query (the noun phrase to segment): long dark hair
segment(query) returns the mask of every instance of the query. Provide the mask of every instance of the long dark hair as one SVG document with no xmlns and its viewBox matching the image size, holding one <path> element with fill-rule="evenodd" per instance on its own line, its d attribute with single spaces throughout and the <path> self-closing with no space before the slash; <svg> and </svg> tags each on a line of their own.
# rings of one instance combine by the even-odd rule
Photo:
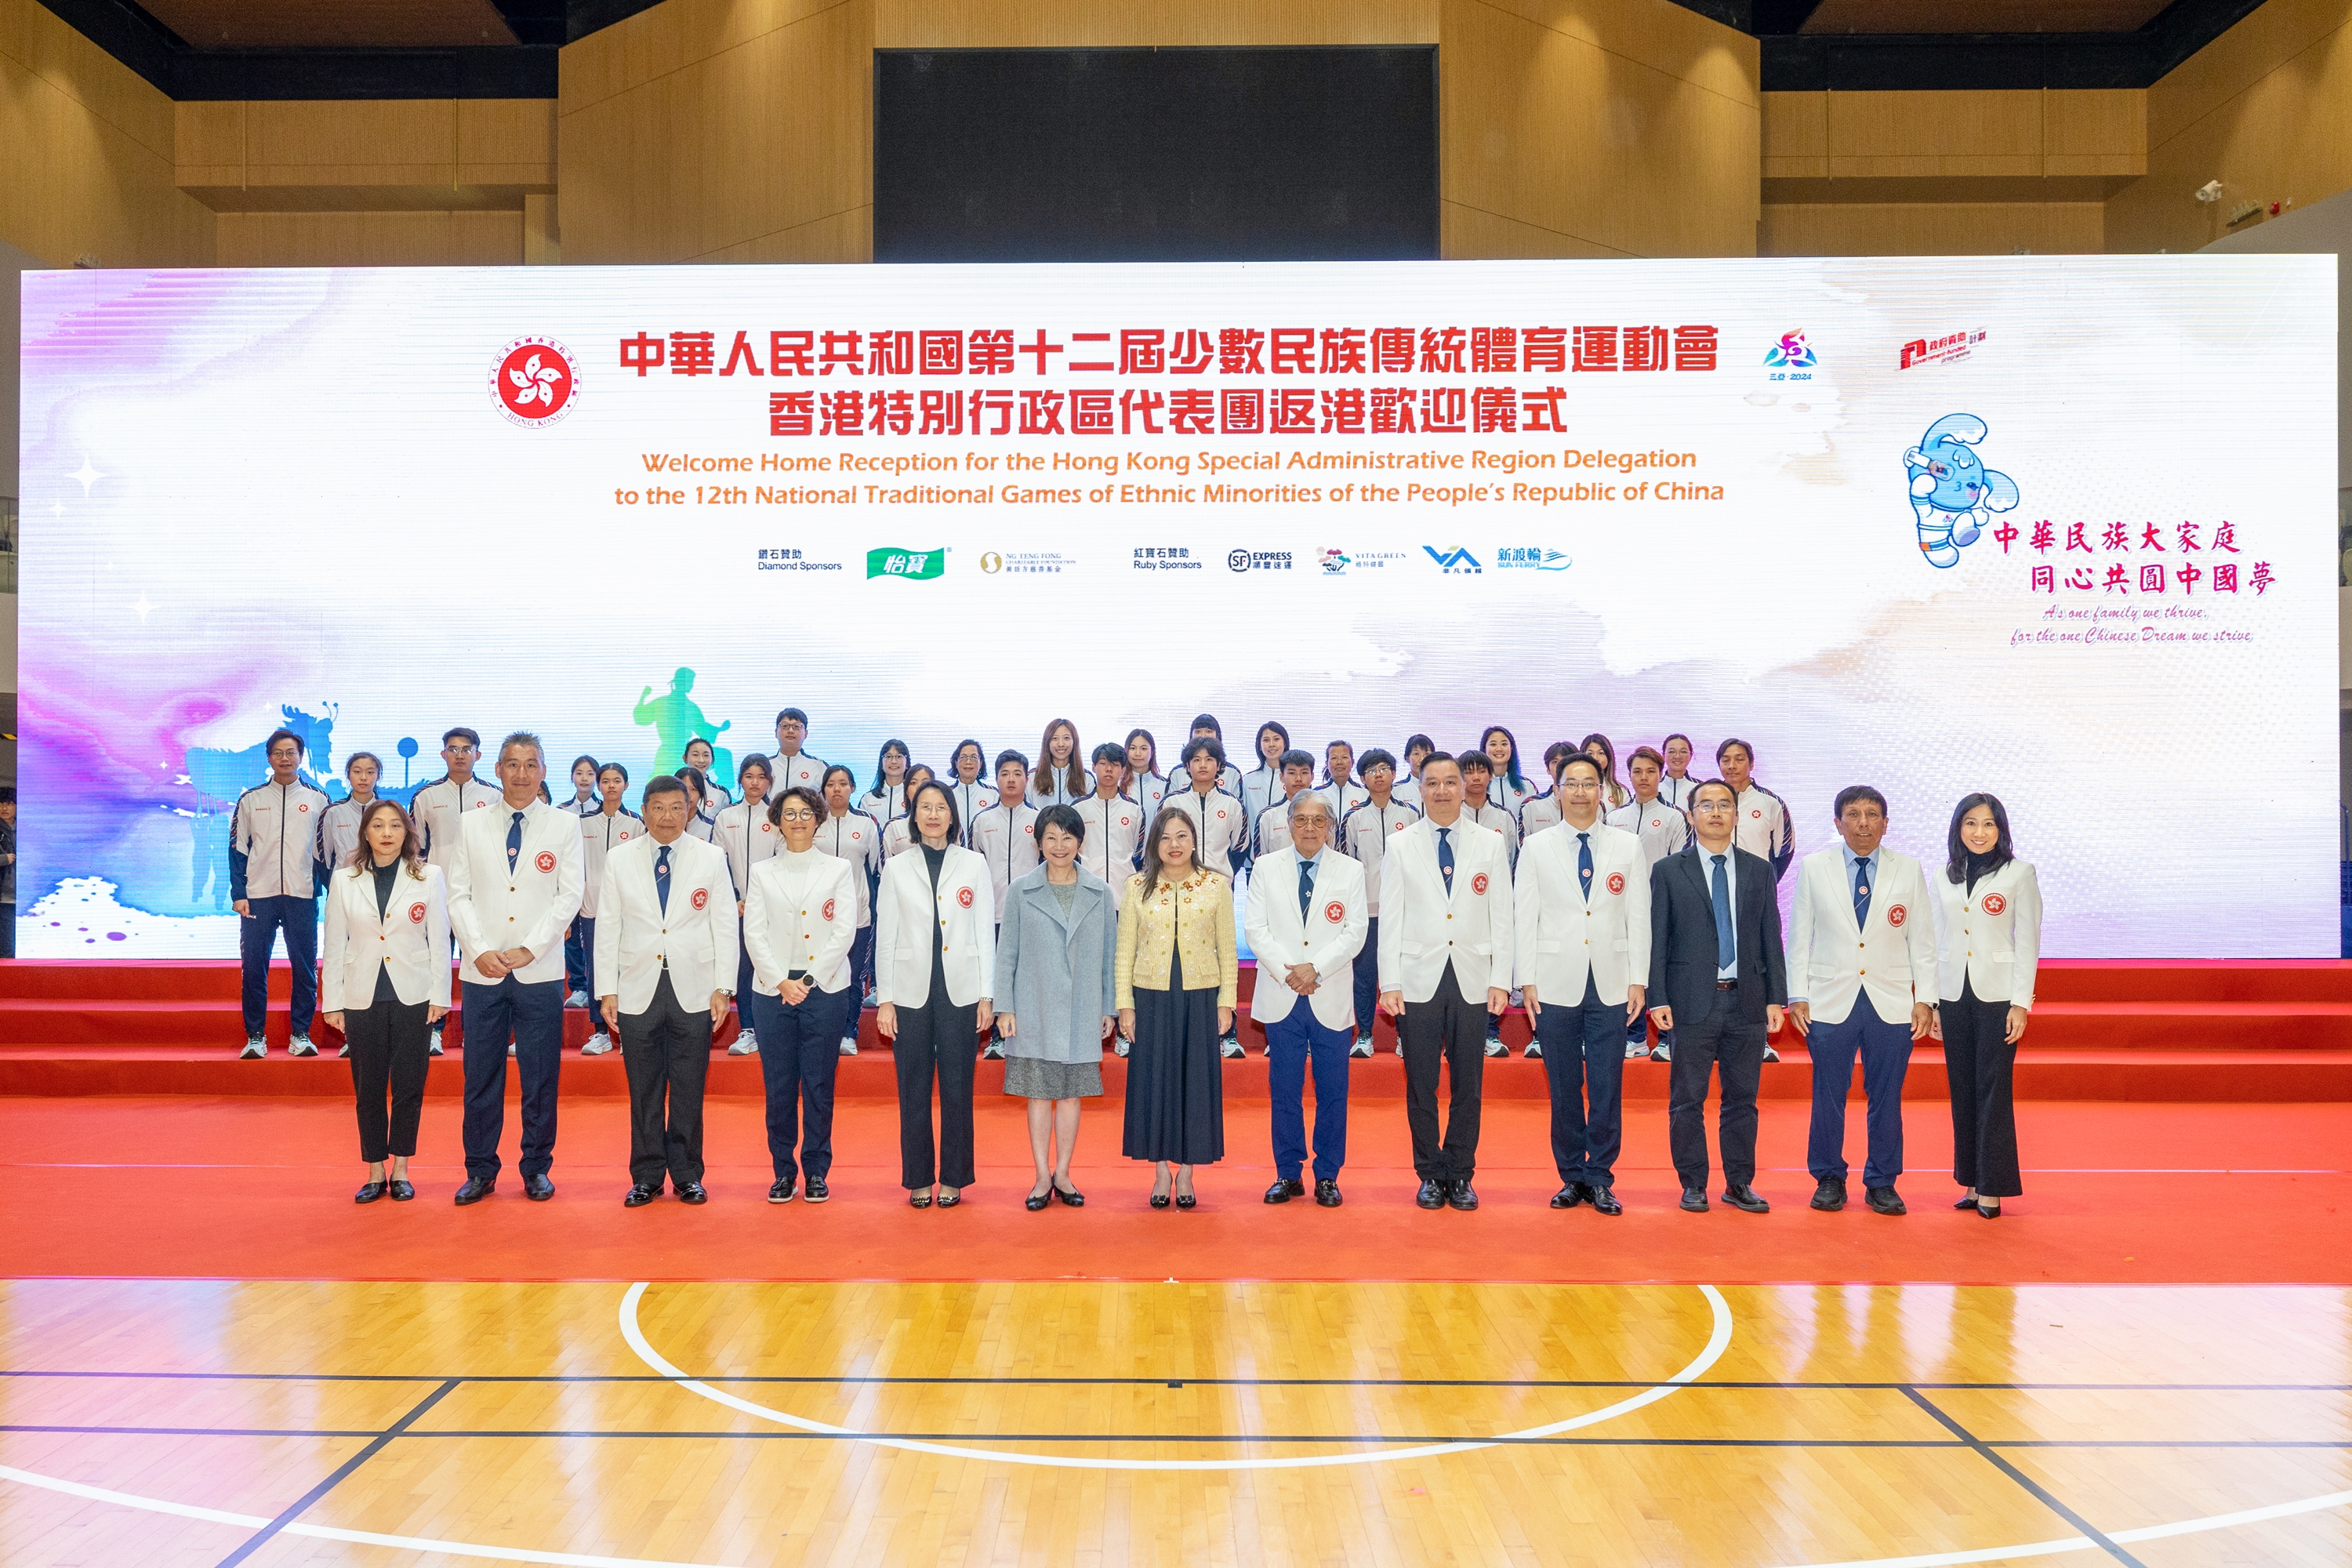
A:
<svg viewBox="0 0 2352 1568">
<path fill-rule="evenodd" d="M 1087 760 L 1077 730 L 1070 720 L 1056 718 L 1045 726 L 1036 769 L 1040 776 L 1052 780 L 1055 772 L 1052 760 L 1051 744 L 1056 731 L 1066 730 L 1070 735 L 1071 752 L 1061 780 L 1055 787 L 1074 797 L 1084 794 L 1090 786 L 1087 774 Z"/>
<path fill-rule="evenodd" d="M 1150 757 L 1145 772 L 1155 778 L 1162 776 L 1158 770 L 1156 740 L 1149 730 L 1136 727 L 1129 731 L 1122 749 L 1130 748 L 1137 738 L 1142 738 L 1150 750 Z"/>
<path fill-rule="evenodd" d="M 370 875 L 373 868 L 373 851 L 368 840 L 369 825 L 379 813 L 389 810 L 399 819 L 404 835 L 397 857 L 406 862 L 407 875 L 418 880 L 425 879 L 418 836 L 413 820 L 400 804 L 387 797 L 379 796 L 371 802 L 360 818 L 358 841 L 348 863 L 356 876 Z"/>
<path fill-rule="evenodd" d="M 949 825 L 945 841 L 950 847 L 961 844 L 962 829 L 952 790 L 935 777 L 913 788 L 908 795 L 906 815 L 909 826 L 910 847 L 921 846 L 925 841 L 917 818 L 917 807 L 925 794 L 936 792 L 946 805 L 949 815 Z"/>
<path fill-rule="evenodd" d="M 897 750 L 908 767 L 912 766 L 911 753 L 906 742 L 896 738 L 886 741 L 878 750 L 876 773 L 871 794 L 881 795 L 888 787 L 883 762 L 893 749 Z M 902 768 L 902 784 L 907 771 Z"/>
<path fill-rule="evenodd" d="M 1996 842 L 1982 874 L 1995 873 L 2016 858 L 2010 822 L 2004 806 L 1996 795 L 1979 791 L 1965 796 L 1955 808 L 1948 829 L 1947 878 L 1953 884 L 1966 886 L 1969 853 L 1961 837 L 1961 825 L 1968 814 L 1980 805 L 1990 809 L 1997 831 Z"/>
<path fill-rule="evenodd" d="M 1181 819 L 1192 837 L 1191 865 L 1194 872 L 1208 869 L 1199 857 L 1202 831 L 1190 814 L 1178 806 L 1163 805 L 1155 816 L 1150 828 L 1144 850 L 1142 896 L 1149 900 L 1155 891 L 1163 862 L 1160 854 L 1160 842 L 1172 819 Z"/>
<path fill-rule="evenodd" d="M 1502 734 L 1509 744 L 1510 753 L 1503 771 L 1505 777 L 1514 789 L 1525 791 L 1528 785 L 1521 770 L 1519 752 L 1515 735 L 1507 727 L 1491 724 L 1482 734 L 1479 748 L 1483 752 L 1492 736 L 1498 733 Z"/>
</svg>

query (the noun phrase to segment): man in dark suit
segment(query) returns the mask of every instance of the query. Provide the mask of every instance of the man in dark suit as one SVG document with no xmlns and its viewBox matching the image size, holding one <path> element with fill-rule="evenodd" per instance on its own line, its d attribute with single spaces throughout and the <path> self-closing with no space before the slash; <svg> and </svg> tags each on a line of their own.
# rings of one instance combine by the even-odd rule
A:
<svg viewBox="0 0 2352 1568">
<path fill-rule="evenodd" d="M 1738 798 L 1727 784 L 1711 779 L 1694 789 L 1688 809 L 1695 841 L 1658 861 L 1652 870 L 1651 1015 L 1661 1029 L 1677 1030 L 1670 1079 L 1670 1140 L 1685 1211 L 1705 1212 L 1709 1172 L 1704 1114 L 1710 1068 L 1719 1064 L 1722 1082 L 1718 1137 L 1726 1181 L 1724 1201 L 1748 1213 L 1767 1213 L 1769 1205 L 1752 1190 L 1759 1081 L 1767 1038 L 1781 1023 L 1788 988 L 1772 866 L 1733 844 Z"/>
</svg>

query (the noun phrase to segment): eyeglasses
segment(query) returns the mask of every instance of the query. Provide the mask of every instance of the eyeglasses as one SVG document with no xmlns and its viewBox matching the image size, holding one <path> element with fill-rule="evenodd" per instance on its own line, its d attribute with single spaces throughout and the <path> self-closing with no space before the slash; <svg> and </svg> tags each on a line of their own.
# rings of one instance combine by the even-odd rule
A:
<svg viewBox="0 0 2352 1568">
<path fill-rule="evenodd" d="M 785 811 L 780 815 L 779 820 L 782 822 L 798 822 L 814 823 L 816 819 L 814 814 L 806 810 Z"/>
</svg>

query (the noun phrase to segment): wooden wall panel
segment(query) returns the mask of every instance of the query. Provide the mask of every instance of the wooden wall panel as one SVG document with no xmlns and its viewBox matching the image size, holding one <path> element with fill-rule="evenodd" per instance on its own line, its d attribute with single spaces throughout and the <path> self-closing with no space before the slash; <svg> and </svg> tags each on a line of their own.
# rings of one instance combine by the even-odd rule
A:
<svg viewBox="0 0 2352 1568">
<path fill-rule="evenodd" d="M 551 193 L 555 180 L 555 105 L 545 100 L 440 100 L 231 102 L 194 102 L 176 105 L 176 171 L 179 185 L 216 210 L 362 210 L 493 207 L 520 210 L 524 195 Z"/>
<path fill-rule="evenodd" d="M 107 266 L 205 265 L 213 258 L 214 226 L 212 214 L 176 189 L 173 177 L 173 107 L 162 94 L 33 0 L 0 0 L 0 237 L 53 266 L 69 265 L 78 255 L 94 255 Z"/>
<path fill-rule="evenodd" d="M 1204 47 L 1248 47 L 1436 44 L 1440 0 L 877 0 L 877 48 Z"/>
<path fill-rule="evenodd" d="M 1844 203 L 1766 204 L 1761 210 L 1759 253 L 1767 256 L 1952 255 L 2009 254 L 2021 248 L 2038 254 L 2089 254 L 2104 250 L 2101 203 L 1937 203 L 1885 204 Z"/>
<path fill-rule="evenodd" d="M 2146 171 L 2146 93 L 2137 89 L 2101 90 L 1765 93 L 1763 97 L 1762 170 L 1767 180 L 2108 177 L 2137 175 Z"/>
<path fill-rule="evenodd" d="M 388 212 L 229 212 L 216 217 L 218 264 L 237 267 L 308 267 L 520 265 L 524 260 L 523 216 L 520 211 Z"/>
</svg>

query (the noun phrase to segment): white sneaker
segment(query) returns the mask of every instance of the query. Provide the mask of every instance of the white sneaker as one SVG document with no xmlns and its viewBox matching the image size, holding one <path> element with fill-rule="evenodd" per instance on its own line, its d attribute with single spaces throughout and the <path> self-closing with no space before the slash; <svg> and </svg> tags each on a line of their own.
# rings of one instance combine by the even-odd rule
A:
<svg viewBox="0 0 2352 1568">
<path fill-rule="evenodd" d="M 590 998 L 585 991 L 574 990 L 568 994 L 564 1005 L 568 1008 L 586 1009 L 590 1005 Z"/>
<path fill-rule="evenodd" d="M 582 1047 L 582 1056 L 598 1056 L 610 1053 L 614 1048 L 614 1044 L 608 1034 L 599 1031 L 592 1036 Z"/>
<path fill-rule="evenodd" d="M 1370 1058 L 1373 1054 L 1372 1043 L 1370 1037 L 1360 1037 L 1351 1044 L 1349 1057 L 1357 1058 Z"/>
<path fill-rule="evenodd" d="M 1645 1059 L 1649 1054 L 1649 1049 L 1646 1040 L 1637 1039 L 1629 1039 L 1625 1048 L 1625 1060 Z"/>
<path fill-rule="evenodd" d="M 1543 1053 L 1539 1041 L 1531 1040 L 1524 1053 L 1525 1058 L 1531 1059 L 1541 1059 Z"/>
<path fill-rule="evenodd" d="M 857 1039 L 854 1037 L 845 1037 L 840 1041 L 839 1054 L 844 1057 L 854 1057 L 858 1054 L 859 1047 Z"/>
<path fill-rule="evenodd" d="M 1129 1055 L 1130 1049 L 1130 1043 L 1122 1037 L 1115 1043 L 1115 1055 L 1119 1058 L 1124 1058 Z"/>
<path fill-rule="evenodd" d="M 431 1032 L 429 1038 L 428 1056 L 433 1057 L 441 1057 L 445 1055 L 444 1040 L 442 1031 L 436 1029 Z"/>
<path fill-rule="evenodd" d="M 996 1060 L 1004 1059 L 1004 1050 L 1000 1041 L 992 1039 L 982 1052 L 982 1059 Z"/>
<path fill-rule="evenodd" d="M 1762 1056 L 1762 1061 L 1769 1063 L 1777 1063 L 1781 1059 L 1776 1049 L 1768 1044 L 1764 1049 Z"/>
<path fill-rule="evenodd" d="M 249 1037 L 240 1053 L 239 1059 L 259 1059 L 265 1057 L 267 1049 L 265 1037 L 258 1036 Z"/>
<path fill-rule="evenodd" d="M 1507 1057 L 1507 1047 L 1497 1037 L 1489 1037 L 1485 1043 L 1485 1056 L 1489 1059 Z"/>
<path fill-rule="evenodd" d="M 1229 1060 L 1245 1057 L 1245 1049 L 1235 1037 L 1227 1037 L 1222 1041 L 1221 1051 L 1222 1056 Z"/>
<path fill-rule="evenodd" d="M 738 1037 L 728 1048 L 728 1054 L 732 1058 L 756 1054 L 758 1047 L 754 1031 L 746 1029 L 740 1032 Z"/>
<path fill-rule="evenodd" d="M 1663 1063 L 1671 1063 L 1671 1047 L 1661 1042 L 1649 1053 L 1651 1060 Z"/>
<path fill-rule="evenodd" d="M 1404 1056 L 1401 1035 L 1392 1049 L 1392 1054 L 1401 1058 Z"/>
<path fill-rule="evenodd" d="M 518 1057 L 518 1046 L 517 1042 L 510 1040 L 508 1047 L 507 1054 L 510 1058 Z"/>
<path fill-rule="evenodd" d="M 289 1055 L 299 1058 L 314 1058 L 319 1054 L 317 1047 L 308 1035 L 308 1033 L 294 1035 L 289 1044 Z"/>
</svg>

